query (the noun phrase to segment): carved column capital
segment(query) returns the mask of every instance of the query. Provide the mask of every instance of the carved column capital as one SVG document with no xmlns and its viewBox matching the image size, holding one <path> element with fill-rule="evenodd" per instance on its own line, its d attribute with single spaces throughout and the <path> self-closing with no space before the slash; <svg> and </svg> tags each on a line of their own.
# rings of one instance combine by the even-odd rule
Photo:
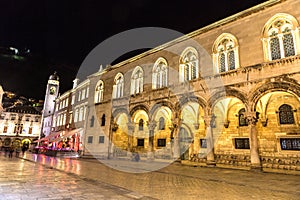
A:
<svg viewBox="0 0 300 200">
<path fill-rule="evenodd" d="M 247 112 L 246 114 L 246 118 L 249 125 L 256 125 L 257 121 L 257 119 L 256 112 Z"/>
<path fill-rule="evenodd" d="M 206 126 L 209 126 L 214 127 L 215 120 L 216 116 L 214 115 L 206 115 L 208 116 L 204 116 L 203 118 Z"/>
<path fill-rule="evenodd" d="M 127 125 L 128 131 L 133 132 L 135 127 L 135 124 L 131 122 L 128 122 Z"/>
<path fill-rule="evenodd" d="M 157 122 L 153 120 L 153 121 L 148 122 L 147 124 L 149 131 L 154 131 L 155 127 L 157 126 Z"/>
</svg>

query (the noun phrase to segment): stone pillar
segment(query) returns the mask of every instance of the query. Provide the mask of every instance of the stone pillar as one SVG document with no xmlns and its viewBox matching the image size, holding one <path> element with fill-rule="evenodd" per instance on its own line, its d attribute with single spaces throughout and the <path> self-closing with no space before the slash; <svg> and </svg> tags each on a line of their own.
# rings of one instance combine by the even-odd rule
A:
<svg viewBox="0 0 300 200">
<path fill-rule="evenodd" d="M 132 156 L 133 140 L 133 136 L 134 132 L 135 124 L 131 122 L 128 122 L 127 125 L 128 131 L 127 136 L 128 134 L 128 143 L 127 152 L 127 156 L 131 157 Z"/>
<path fill-rule="evenodd" d="M 178 131 L 179 123 L 179 119 L 177 118 L 175 118 L 172 122 L 171 126 L 169 128 L 171 131 L 171 136 L 170 134 L 171 142 L 171 155 L 172 153 L 171 158 L 173 158 L 175 160 L 179 159 L 180 158 L 180 154 L 179 139 Z"/>
<path fill-rule="evenodd" d="M 259 153 L 258 148 L 258 142 L 256 124 L 257 120 L 256 116 L 256 112 L 248 112 L 247 115 L 247 119 L 249 130 L 250 151 L 251 161 L 251 170 L 256 170 L 261 171 L 262 169 Z"/>
<path fill-rule="evenodd" d="M 213 137 L 212 124 L 214 123 L 215 117 L 214 115 L 208 115 L 210 116 L 205 116 L 204 119 L 206 127 L 206 133 L 207 151 L 207 163 L 206 161 L 207 166 L 211 166 L 212 167 L 216 166 L 214 150 L 214 141 Z"/>
<path fill-rule="evenodd" d="M 152 121 L 148 123 L 149 135 L 149 141 L 148 148 L 147 159 L 150 160 L 154 160 L 154 130 L 156 126 L 156 121 Z"/>
<path fill-rule="evenodd" d="M 114 120 L 112 116 L 110 125 L 111 129 L 110 127 L 109 137 L 108 152 L 108 159 L 111 159 L 114 155 L 114 151 L 113 138 L 114 132 L 116 132 L 118 128 L 118 125 Z"/>
</svg>

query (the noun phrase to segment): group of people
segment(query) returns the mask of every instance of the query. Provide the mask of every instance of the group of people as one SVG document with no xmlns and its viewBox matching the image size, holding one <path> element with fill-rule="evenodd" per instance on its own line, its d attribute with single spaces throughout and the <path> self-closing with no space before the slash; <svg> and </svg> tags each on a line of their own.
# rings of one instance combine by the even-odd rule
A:
<svg viewBox="0 0 300 200">
<path fill-rule="evenodd" d="M 8 153 L 8 157 L 11 158 L 13 157 L 13 153 L 15 152 L 16 157 L 19 157 L 20 152 L 22 151 L 22 154 L 23 156 L 26 150 L 26 148 L 24 147 L 20 148 L 22 147 L 14 147 L 13 145 L 9 146 L 11 147 L 5 148 L 5 157 L 6 157 Z"/>
</svg>

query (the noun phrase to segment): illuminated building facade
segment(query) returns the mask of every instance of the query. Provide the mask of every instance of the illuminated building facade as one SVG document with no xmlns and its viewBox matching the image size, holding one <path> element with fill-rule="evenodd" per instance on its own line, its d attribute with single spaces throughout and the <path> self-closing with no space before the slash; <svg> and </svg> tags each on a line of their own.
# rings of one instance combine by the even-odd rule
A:
<svg viewBox="0 0 300 200">
<path fill-rule="evenodd" d="M 26 150 L 30 148 L 31 143 L 35 140 L 40 136 L 41 124 L 41 113 L 31 106 L 12 106 L 14 107 L 7 108 L 2 111 L 0 119 L 0 146 L 3 148 L 9 148 L 12 144 L 16 148 L 20 147 L 24 147 Z"/>
<path fill-rule="evenodd" d="M 183 162 L 188 161 L 204 163 L 208 165 L 223 164 L 237 166 L 248 166 L 252 169 L 274 168 L 300 170 L 300 101 L 300 60 L 299 22 L 300 18 L 300 2 L 295 0 L 271 0 L 205 27 L 127 60 L 90 75 L 87 80 L 90 89 L 87 104 L 86 122 L 81 126 L 84 130 L 85 144 L 84 154 L 103 157 L 127 156 L 134 152 L 138 152 L 148 159 L 167 159 L 180 158 Z"/>
</svg>

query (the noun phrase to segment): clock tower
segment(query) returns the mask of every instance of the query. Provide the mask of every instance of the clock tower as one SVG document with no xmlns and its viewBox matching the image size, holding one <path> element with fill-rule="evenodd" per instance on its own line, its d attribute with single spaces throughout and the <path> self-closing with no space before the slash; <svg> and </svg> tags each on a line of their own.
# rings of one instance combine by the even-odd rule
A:
<svg viewBox="0 0 300 200">
<path fill-rule="evenodd" d="M 45 97 L 43 110 L 42 115 L 42 121 L 41 128 L 42 126 L 41 135 L 43 136 L 47 136 L 51 133 L 51 129 L 53 121 L 53 116 L 55 108 L 55 99 L 57 98 L 59 90 L 59 78 L 56 72 L 49 77 L 49 79 L 47 85 Z"/>
<path fill-rule="evenodd" d="M 59 78 L 56 72 L 49 77 L 49 78 L 46 91 L 45 99 L 44 101 L 43 116 L 46 117 L 50 115 L 53 115 L 54 111 L 55 103 L 55 99 L 57 98 L 59 89 Z"/>
</svg>

